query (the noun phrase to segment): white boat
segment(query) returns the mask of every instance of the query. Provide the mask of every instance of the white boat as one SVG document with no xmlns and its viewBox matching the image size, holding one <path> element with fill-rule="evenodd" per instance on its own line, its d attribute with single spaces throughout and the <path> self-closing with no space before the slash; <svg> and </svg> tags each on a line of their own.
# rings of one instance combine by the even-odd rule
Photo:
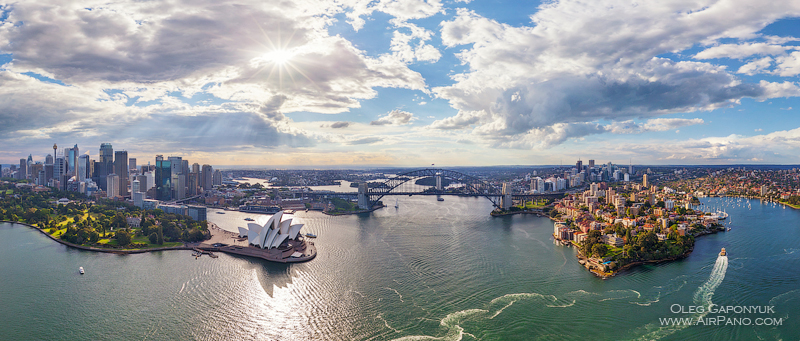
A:
<svg viewBox="0 0 800 341">
<path fill-rule="evenodd" d="M 79 267 L 79 273 L 83 275 L 84 273 L 85 275 L 85 272 L 83 267 Z"/>
</svg>

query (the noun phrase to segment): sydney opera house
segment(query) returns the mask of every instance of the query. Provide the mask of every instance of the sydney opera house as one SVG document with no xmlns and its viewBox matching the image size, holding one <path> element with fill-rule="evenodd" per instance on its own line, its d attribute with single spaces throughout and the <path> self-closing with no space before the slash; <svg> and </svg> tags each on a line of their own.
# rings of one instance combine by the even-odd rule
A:
<svg viewBox="0 0 800 341">
<path fill-rule="evenodd" d="M 247 228 L 239 227 L 239 237 L 248 239 L 249 244 L 254 245 L 263 249 L 269 249 L 276 248 L 282 244 L 285 240 L 296 240 L 299 235 L 300 230 L 304 224 L 292 224 L 293 218 L 284 217 L 282 212 L 278 212 L 271 217 L 264 226 L 253 223 L 249 223 Z"/>
</svg>

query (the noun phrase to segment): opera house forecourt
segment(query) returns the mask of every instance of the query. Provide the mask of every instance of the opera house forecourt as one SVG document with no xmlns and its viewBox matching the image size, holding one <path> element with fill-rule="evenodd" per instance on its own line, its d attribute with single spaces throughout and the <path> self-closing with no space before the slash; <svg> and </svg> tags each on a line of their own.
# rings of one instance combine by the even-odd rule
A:
<svg viewBox="0 0 800 341">
<path fill-rule="evenodd" d="M 294 217 L 278 212 L 271 217 L 263 226 L 253 223 L 249 223 L 247 228 L 239 227 L 239 235 L 229 232 L 233 237 L 221 235 L 219 239 L 213 237 L 201 245 L 201 249 L 209 250 L 260 258 L 270 261 L 286 263 L 304 262 L 315 258 L 317 253 L 314 243 L 305 239 L 300 231 L 304 224 L 293 224 Z"/>
</svg>

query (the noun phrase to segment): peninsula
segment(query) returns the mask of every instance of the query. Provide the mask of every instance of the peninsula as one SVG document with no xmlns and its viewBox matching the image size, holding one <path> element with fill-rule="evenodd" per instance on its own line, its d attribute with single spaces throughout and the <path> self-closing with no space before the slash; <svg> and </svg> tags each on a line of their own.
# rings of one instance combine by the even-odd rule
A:
<svg viewBox="0 0 800 341">
<path fill-rule="evenodd" d="M 317 256 L 316 248 L 313 242 L 307 241 L 300 234 L 293 239 L 282 238 L 282 242 L 267 248 L 249 245 L 247 238 L 221 229 L 215 225 L 204 220 L 198 221 L 189 216 L 164 212 L 159 209 L 141 209 L 128 203 L 105 199 L 93 201 L 76 192 L 55 190 L 47 187 L 31 185 L 23 181 L 3 181 L 0 185 L 0 221 L 22 224 L 35 229 L 53 240 L 70 247 L 89 251 L 127 254 L 171 250 L 193 250 L 200 254 L 215 251 L 263 259 L 274 262 L 289 263 L 308 261 Z"/>
<path fill-rule="evenodd" d="M 695 237 L 726 230 L 720 222 L 728 217 L 724 212 L 705 212 L 697 208 L 699 201 L 694 195 L 665 186 L 648 184 L 648 177 L 645 173 L 642 183 L 608 184 L 604 182 L 592 183 L 586 191 L 576 192 L 557 202 L 548 215 L 555 220 L 553 237 L 564 245 L 577 246 L 579 262 L 593 273 L 603 278 L 614 276 L 620 271 L 639 264 L 665 262 L 686 257 L 694 249 Z"/>
</svg>

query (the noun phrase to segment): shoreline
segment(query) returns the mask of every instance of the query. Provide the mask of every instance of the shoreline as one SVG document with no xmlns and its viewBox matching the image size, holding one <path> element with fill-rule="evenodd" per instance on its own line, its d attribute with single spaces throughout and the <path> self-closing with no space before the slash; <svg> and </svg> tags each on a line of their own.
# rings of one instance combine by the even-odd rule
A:
<svg viewBox="0 0 800 341">
<path fill-rule="evenodd" d="M 385 205 L 377 207 L 370 208 L 372 209 L 354 211 L 342 212 L 337 212 L 333 213 L 329 212 L 321 211 L 323 214 L 331 216 L 337 216 L 352 215 L 356 214 L 369 213 L 377 210 L 383 208 L 388 207 Z"/>
<path fill-rule="evenodd" d="M 493 212 L 489 214 L 493 217 L 497 217 L 513 215 L 520 214 L 534 214 L 540 217 L 543 217 L 548 216 L 542 212 L 541 209 L 538 211 L 517 211 L 511 212 L 495 213 Z"/>
<path fill-rule="evenodd" d="M 160 251 L 183 250 L 191 250 L 214 251 L 262 259 L 272 262 L 281 263 L 297 263 L 309 261 L 315 258 L 317 254 L 316 248 L 313 242 L 305 240 L 299 245 L 283 251 L 275 249 L 259 249 L 251 247 L 246 247 L 229 245 L 217 247 L 206 243 L 212 240 L 215 235 L 210 239 L 202 242 L 190 243 L 183 243 L 183 246 L 163 247 L 140 249 L 121 249 L 101 248 L 76 244 L 56 238 L 45 231 L 31 224 L 13 221 L 0 220 L 0 223 L 18 224 L 29 227 L 41 233 L 57 243 L 80 250 L 105 253 L 111 253 L 125 255 Z M 292 252 L 303 251 L 303 257 L 289 258 L 291 257 L 284 257 L 287 251 Z M 208 228 L 220 230 L 223 234 L 228 233 L 233 234 L 233 233 L 220 228 L 215 223 L 209 223 L 214 226 Z M 309 253 L 306 255 L 306 249 Z"/>
<path fill-rule="evenodd" d="M 636 267 L 636 266 L 648 264 L 655 264 L 674 261 L 686 258 L 694 251 L 694 245 L 687 251 L 680 255 L 659 259 L 634 261 L 621 266 L 614 270 L 608 271 L 602 271 L 590 266 L 586 266 L 590 258 L 583 255 L 580 250 L 579 245 L 572 241 L 566 241 L 556 237 L 554 234 L 550 234 L 555 240 L 567 244 L 570 244 L 565 246 L 575 246 L 577 252 L 576 257 L 579 261 L 579 264 L 585 268 L 591 273 L 602 279 L 607 279 L 615 276 L 618 274 Z M 715 234 L 722 231 L 710 231 L 701 233 L 695 236 L 695 238 L 711 234 Z M 551 220 L 556 220 L 551 218 Z"/>
</svg>

